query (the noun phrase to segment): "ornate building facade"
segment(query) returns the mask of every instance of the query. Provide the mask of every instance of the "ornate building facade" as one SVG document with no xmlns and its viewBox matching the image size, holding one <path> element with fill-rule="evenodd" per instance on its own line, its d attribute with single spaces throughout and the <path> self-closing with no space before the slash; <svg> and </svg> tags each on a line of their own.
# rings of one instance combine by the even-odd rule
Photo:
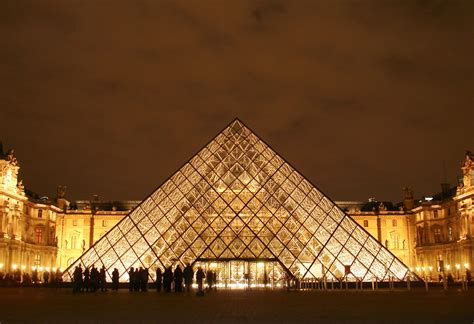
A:
<svg viewBox="0 0 474 324">
<path fill-rule="evenodd" d="M 100 201 L 97 197 L 88 201 L 77 201 L 70 203 L 65 196 L 65 188 L 59 187 L 57 198 L 51 200 L 46 197 L 41 197 L 25 189 L 18 177 L 19 165 L 11 150 L 5 155 L 2 148 L 0 154 L 0 273 L 20 269 L 29 272 L 36 268 L 41 271 L 58 268 L 64 269 L 70 265 L 122 219 L 140 202 L 136 201 L 116 201 L 108 202 Z M 464 269 L 472 266 L 474 252 L 472 242 L 474 231 L 474 154 L 467 152 L 461 167 L 463 178 L 459 185 L 453 188 L 443 185 L 441 193 L 421 199 L 414 199 L 411 190 L 405 189 L 404 201 L 396 205 L 386 202 L 379 202 L 372 199 L 367 202 L 359 202 L 335 201 L 338 206 L 383 245 L 421 277 L 434 278 L 443 271 L 450 272 L 456 277 L 464 275 Z"/>
</svg>

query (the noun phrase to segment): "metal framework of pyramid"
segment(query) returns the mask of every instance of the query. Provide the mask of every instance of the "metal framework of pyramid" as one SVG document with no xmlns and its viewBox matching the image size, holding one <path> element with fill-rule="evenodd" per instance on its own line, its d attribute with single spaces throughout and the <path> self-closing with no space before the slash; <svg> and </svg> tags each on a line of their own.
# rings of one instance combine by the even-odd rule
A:
<svg viewBox="0 0 474 324">
<path fill-rule="evenodd" d="M 347 280 L 388 280 L 389 276 L 397 280 L 404 280 L 409 270 L 405 265 L 275 152 L 237 118 L 212 140 L 155 191 L 143 201 L 71 265 L 64 273 L 65 280 L 70 282 L 75 267 L 80 264 L 84 267 L 104 265 L 109 276 L 115 267 L 119 270 L 121 281 L 128 281 L 127 270 L 131 267 L 163 268 L 171 265 L 191 263 L 201 259 L 230 260 L 236 259 L 277 260 L 286 272 L 296 278 L 343 278 L 347 266 L 351 266 Z M 154 280 L 154 271 L 150 271 L 150 277 Z"/>
</svg>

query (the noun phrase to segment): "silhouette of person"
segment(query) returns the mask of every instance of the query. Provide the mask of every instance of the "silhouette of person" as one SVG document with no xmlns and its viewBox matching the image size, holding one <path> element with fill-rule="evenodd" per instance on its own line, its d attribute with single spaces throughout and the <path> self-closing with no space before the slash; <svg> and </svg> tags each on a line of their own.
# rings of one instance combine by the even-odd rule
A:
<svg viewBox="0 0 474 324">
<path fill-rule="evenodd" d="M 96 265 L 92 265 L 90 272 L 90 280 L 91 288 L 92 292 L 96 292 L 99 286 L 99 272 L 95 266 Z"/>
<path fill-rule="evenodd" d="M 183 273 L 178 263 L 174 272 L 175 291 L 176 292 L 180 292 L 182 291 Z"/>
<path fill-rule="evenodd" d="M 82 279 L 82 269 L 80 265 L 78 266 L 76 266 L 75 270 L 73 273 L 73 293 L 79 293 L 81 290 L 83 282 Z"/>
<path fill-rule="evenodd" d="M 83 276 L 84 276 L 83 289 L 84 290 L 87 292 L 89 291 L 90 283 L 90 272 L 88 268 L 85 268 Z"/>
<path fill-rule="evenodd" d="M 112 273 L 112 290 L 118 290 L 119 284 L 119 272 L 117 268 L 114 268 L 113 272 Z"/>
<path fill-rule="evenodd" d="M 194 272 L 192 268 L 189 263 L 188 263 L 185 268 L 184 267 L 183 273 L 186 289 L 187 293 L 191 291 L 192 281 L 193 283 Z"/>
<path fill-rule="evenodd" d="M 43 274 L 44 283 L 46 286 L 49 282 L 49 273 L 46 269 Z"/>
<path fill-rule="evenodd" d="M 198 293 L 200 293 L 200 295 L 203 291 L 203 281 L 205 277 L 204 271 L 203 271 L 201 267 L 198 267 L 198 269 L 196 273 L 196 279 L 198 286 Z"/>
<path fill-rule="evenodd" d="M 133 291 L 134 283 L 134 278 L 135 272 L 134 274 L 134 269 L 135 268 L 131 267 L 128 273 L 129 275 L 129 291 L 131 292 Z"/>
<path fill-rule="evenodd" d="M 142 291 L 147 291 L 148 279 L 149 272 L 147 268 L 143 269 L 141 269 L 140 276 L 140 287 Z"/>
<path fill-rule="evenodd" d="M 470 283 L 472 278 L 471 272 L 467 267 L 466 270 L 466 280 L 469 284 Z"/>
<path fill-rule="evenodd" d="M 106 279 L 106 270 L 104 266 L 101 267 L 99 276 L 100 282 L 100 286 L 101 292 L 103 292 L 107 291 L 107 289 L 106 284 L 107 286 Z"/>
<path fill-rule="evenodd" d="M 163 275 L 160 267 L 158 267 L 156 271 L 156 288 L 157 292 L 160 292 L 162 288 L 162 285 Z"/>
<path fill-rule="evenodd" d="M 164 271 L 163 278 L 163 284 L 165 292 L 170 292 L 171 290 L 171 284 L 173 280 L 173 274 L 171 266 L 170 266 Z"/>
<path fill-rule="evenodd" d="M 212 289 L 213 279 L 213 274 L 212 270 L 208 270 L 206 273 L 206 279 L 208 287 L 208 290 L 211 290 Z"/>
</svg>

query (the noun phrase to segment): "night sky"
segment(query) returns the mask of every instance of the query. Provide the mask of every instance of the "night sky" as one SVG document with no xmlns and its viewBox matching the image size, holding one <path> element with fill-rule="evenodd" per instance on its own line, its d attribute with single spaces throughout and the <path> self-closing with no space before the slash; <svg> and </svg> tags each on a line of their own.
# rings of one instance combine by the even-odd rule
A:
<svg viewBox="0 0 474 324">
<path fill-rule="evenodd" d="M 465 150 L 474 150 L 474 1 L 312 1 L 143 1 L 99 0 L 39 1 L 3 0 L 0 5 L 0 139 L 7 148 L 14 148 L 21 165 L 20 173 L 26 188 L 54 198 L 57 184 L 67 185 L 69 199 L 88 199 L 97 194 L 103 199 L 140 200 L 157 187 L 233 119 L 237 116 L 333 200 L 402 200 L 402 186 L 413 186 L 417 197 L 438 192 L 445 178 L 454 186 Z"/>
</svg>

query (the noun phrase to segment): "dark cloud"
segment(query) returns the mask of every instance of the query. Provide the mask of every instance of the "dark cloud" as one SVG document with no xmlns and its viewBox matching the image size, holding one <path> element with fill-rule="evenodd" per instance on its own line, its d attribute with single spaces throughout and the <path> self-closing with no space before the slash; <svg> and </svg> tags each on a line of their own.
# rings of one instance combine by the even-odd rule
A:
<svg viewBox="0 0 474 324">
<path fill-rule="evenodd" d="M 420 195 L 436 191 L 444 179 L 442 161 L 447 165 L 447 178 L 454 184 L 464 149 L 474 149 L 472 136 L 474 69 L 472 58 L 474 54 L 474 2 L 467 1 L 170 1 L 28 1 L 6 1 L 0 11 L 0 34 L 3 43 L 0 52 L 0 102 L 1 138 L 6 145 L 15 147 L 27 187 L 52 195 L 58 183 L 67 184 L 72 198 L 86 198 L 95 193 L 109 199 L 140 199 L 174 171 L 233 118 L 239 117 L 312 181 L 335 199 L 365 199 L 370 196 L 398 201 L 402 186 L 412 185 Z"/>
</svg>

